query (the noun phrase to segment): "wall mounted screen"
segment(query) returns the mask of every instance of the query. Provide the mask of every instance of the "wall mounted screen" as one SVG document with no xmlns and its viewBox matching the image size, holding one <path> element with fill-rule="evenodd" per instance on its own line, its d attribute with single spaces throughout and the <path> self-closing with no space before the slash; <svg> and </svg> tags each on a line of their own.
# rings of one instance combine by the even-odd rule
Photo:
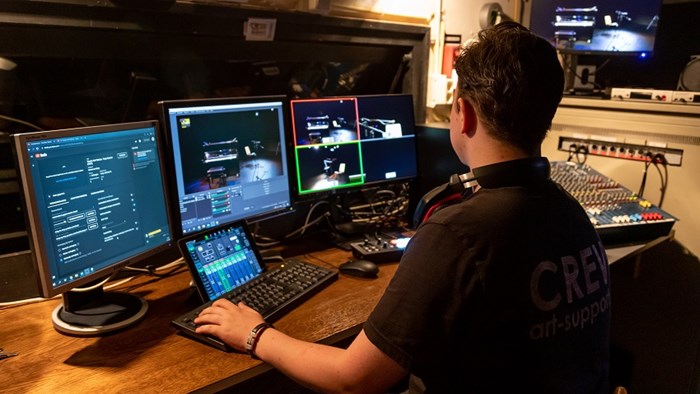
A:
<svg viewBox="0 0 700 394">
<path fill-rule="evenodd" d="M 531 0 L 529 4 L 529 23 L 525 22 L 533 32 L 550 40 L 561 52 L 589 54 L 613 54 L 646 56 L 652 53 L 659 22 L 659 17 L 662 4 L 662 0 L 642 0 L 634 1 L 612 0 L 598 2 L 575 0 Z"/>
</svg>

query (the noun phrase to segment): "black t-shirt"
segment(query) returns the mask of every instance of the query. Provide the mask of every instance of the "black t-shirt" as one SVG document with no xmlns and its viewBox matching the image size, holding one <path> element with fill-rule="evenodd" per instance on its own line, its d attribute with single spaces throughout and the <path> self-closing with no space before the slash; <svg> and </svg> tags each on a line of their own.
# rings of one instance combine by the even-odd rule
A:
<svg viewBox="0 0 700 394">
<path fill-rule="evenodd" d="M 409 371 L 423 380 L 428 392 L 526 392 L 549 393 L 607 393 L 610 309 L 608 265 L 604 250 L 595 231 L 580 204 L 553 182 L 546 181 L 537 185 L 482 189 L 460 203 L 441 209 L 419 227 L 406 249 L 399 267 L 386 292 L 364 326 L 364 330 L 372 343 Z"/>
</svg>

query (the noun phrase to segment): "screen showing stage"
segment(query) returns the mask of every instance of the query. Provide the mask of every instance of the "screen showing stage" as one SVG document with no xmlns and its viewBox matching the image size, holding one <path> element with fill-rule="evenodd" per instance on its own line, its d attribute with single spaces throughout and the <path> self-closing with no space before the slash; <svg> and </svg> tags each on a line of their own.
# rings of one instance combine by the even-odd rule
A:
<svg viewBox="0 0 700 394">
<path fill-rule="evenodd" d="M 287 102 L 285 96 L 269 96 L 222 99 L 169 101 L 161 103 L 165 129 L 169 142 L 172 175 L 171 188 L 177 199 L 179 217 L 174 226 L 180 235 L 199 231 L 238 220 L 260 218 L 290 209 L 291 203 L 285 133 L 285 117 Z"/>
<path fill-rule="evenodd" d="M 530 19 L 528 25 L 533 32 L 548 39 L 562 52 L 590 54 L 597 53 L 607 53 L 647 55 L 653 52 L 662 0 L 644 0 L 634 1 L 612 0 L 600 2 L 575 0 L 532 0 L 530 4 Z"/>
<path fill-rule="evenodd" d="M 103 277 L 127 263 L 134 263 L 170 246 L 171 237 L 157 139 L 158 121 L 143 122 L 13 135 L 24 190 L 33 250 L 44 296 L 53 296 L 95 279 Z"/>
<path fill-rule="evenodd" d="M 339 191 L 384 182 L 390 182 L 414 178 L 417 174 L 415 126 L 412 95 L 375 95 L 334 98 L 291 100 L 294 155 L 296 167 L 296 189 L 299 196 Z"/>
</svg>

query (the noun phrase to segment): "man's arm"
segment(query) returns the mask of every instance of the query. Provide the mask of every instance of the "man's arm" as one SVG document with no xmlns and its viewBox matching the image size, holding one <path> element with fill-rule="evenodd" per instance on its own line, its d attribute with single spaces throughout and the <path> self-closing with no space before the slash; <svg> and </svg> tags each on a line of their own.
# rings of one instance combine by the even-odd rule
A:
<svg viewBox="0 0 700 394">
<path fill-rule="evenodd" d="M 347 349 L 337 348 L 294 339 L 275 329 L 270 328 L 261 333 L 254 352 L 259 358 L 273 366 L 299 383 L 314 390 L 325 392 L 359 392 L 364 393 L 383 392 L 401 379 L 408 372 L 382 352 L 361 332 Z M 194 322 L 199 325 L 197 333 L 217 336 L 231 346 L 239 350 L 244 350 L 247 337 L 252 328 L 263 321 L 259 313 L 241 303 L 237 305 L 225 300 L 218 300 L 209 308 L 205 309 Z"/>
</svg>

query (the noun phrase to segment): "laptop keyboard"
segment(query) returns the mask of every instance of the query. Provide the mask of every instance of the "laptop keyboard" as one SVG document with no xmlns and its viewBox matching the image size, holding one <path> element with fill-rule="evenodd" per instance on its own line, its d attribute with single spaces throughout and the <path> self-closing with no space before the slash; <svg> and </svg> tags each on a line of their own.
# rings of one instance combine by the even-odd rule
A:
<svg viewBox="0 0 700 394">
<path fill-rule="evenodd" d="M 242 301 L 247 305 L 257 311 L 269 322 L 273 322 L 281 317 L 336 280 L 338 276 L 338 272 L 299 260 L 288 259 L 277 269 L 265 272 L 249 282 L 219 297 L 227 299 L 235 303 Z M 181 332 L 186 335 L 222 350 L 231 351 L 232 349 L 222 341 L 215 337 L 198 334 L 195 331 L 196 326 L 193 321 L 201 311 L 211 305 L 212 300 L 173 320 L 172 324 Z"/>
</svg>

